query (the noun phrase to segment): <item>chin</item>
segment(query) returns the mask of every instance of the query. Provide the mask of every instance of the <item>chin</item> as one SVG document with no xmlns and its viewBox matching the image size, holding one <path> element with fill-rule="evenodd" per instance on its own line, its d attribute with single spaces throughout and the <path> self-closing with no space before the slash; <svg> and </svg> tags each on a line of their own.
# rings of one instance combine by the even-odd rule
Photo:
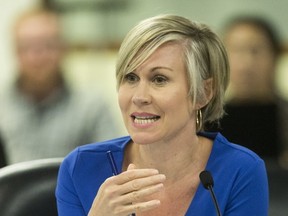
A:
<svg viewBox="0 0 288 216">
<path fill-rule="evenodd" d="M 155 137 L 150 137 L 152 136 L 147 135 L 147 133 L 145 134 L 135 134 L 133 135 L 132 133 L 131 137 L 134 143 L 136 143 L 142 145 L 147 145 L 153 143 L 154 143 L 158 140 L 155 139 Z"/>
</svg>

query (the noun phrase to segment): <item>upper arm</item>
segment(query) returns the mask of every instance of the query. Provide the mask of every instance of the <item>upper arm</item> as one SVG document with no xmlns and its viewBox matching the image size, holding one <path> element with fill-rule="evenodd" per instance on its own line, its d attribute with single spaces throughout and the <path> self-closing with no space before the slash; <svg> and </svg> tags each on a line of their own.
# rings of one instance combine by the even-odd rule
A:
<svg viewBox="0 0 288 216">
<path fill-rule="evenodd" d="M 228 204 L 224 214 L 226 216 L 241 216 L 245 215 L 266 216 L 268 215 L 269 198 L 268 197 L 268 185 L 267 174 L 265 166 L 263 161 L 259 160 L 246 169 L 243 173 L 238 176 L 232 189 Z"/>
<path fill-rule="evenodd" d="M 60 216 L 86 216 L 82 205 L 77 194 L 74 183 L 73 184 L 72 174 L 73 174 L 70 161 L 66 159 L 62 162 L 62 163 L 59 170 L 56 191 L 56 195 L 58 214 Z"/>
</svg>

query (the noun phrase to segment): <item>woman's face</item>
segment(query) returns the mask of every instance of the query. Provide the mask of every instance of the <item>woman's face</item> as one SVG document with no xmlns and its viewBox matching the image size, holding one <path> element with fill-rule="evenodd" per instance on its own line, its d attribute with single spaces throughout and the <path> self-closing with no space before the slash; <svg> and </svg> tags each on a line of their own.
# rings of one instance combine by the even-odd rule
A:
<svg viewBox="0 0 288 216">
<path fill-rule="evenodd" d="M 184 55 L 180 44 L 169 43 L 161 46 L 141 65 L 136 70 L 129 73 L 125 76 L 123 81 L 120 85 L 118 95 L 119 104 L 126 127 L 134 142 L 140 144 L 145 144 L 163 141 L 167 141 L 172 138 L 177 138 L 185 134 L 190 136 L 195 130 L 195 111 L 193 108 L 191 100 L 188 96 L 188 84 L 184 60 Z"/>
<path fill-rule="evenodd" d="M 254 26 L 247 24 L 241 24 L 234 27 L 228 33 L 225 38 L 226 47 L 229 55 L 231 70 L 231 86 L 236 96 L 240 99 L 250 99 L 254 100 L 259 97 L 270 95 L 273 90 L 275 63 L 275 58 L 269 41 L 263 32 Z"/>
</svg>

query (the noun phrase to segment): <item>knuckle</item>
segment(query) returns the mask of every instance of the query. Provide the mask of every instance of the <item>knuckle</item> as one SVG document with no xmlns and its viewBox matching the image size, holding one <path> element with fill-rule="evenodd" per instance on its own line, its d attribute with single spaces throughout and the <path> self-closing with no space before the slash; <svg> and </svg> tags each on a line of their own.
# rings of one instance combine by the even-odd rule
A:
<svg viewBox="0 0 288 216">
<path fill-rule="evenodd" d="M 136 173 L 134 172 L 136 171 L 130 170 L 132 171 L 128 171 L 127 174 L 128 174 L 127 177 L 129 181 L 132 180 L 136 179 L 137 177 Z"/>
<path fill-rule="evenodd" d="M 138 205 L 134 208 L 137 210 L 141 210 L 141 206 L 139 205 Z"/>
<path fill-rule="evenodd" d="M 101 188 L 105 188 L 103 189 L 107 188 L 112 187 L 110 186 L 114 185 L 114 181 L 111 177 L 109 178 L 108 178 L 104 181 L 100 187 Z"/>
<path fill-rule="evenodd" d="M 132 170 L 128 171 L 126 171 L 118 175 L 119 178 L 120 176 L 123 182 L 128 182 L 133 180 L 137 178 L 137 174 Z"/>
<path fill-rule="evenodd" d="M 132 190 L 138 190 L 142 187 L 141 186 L 138 180 L 134 180 L 134 182 L 133 180 L 131 184 Z"/>
<path fill-rule="evenodd" d="M 125 208 L 122 206 L 118 206 L 113 209 L 113 213 L 116 215 L 123 214 L 125 212 Z"/>
<path fill-rule="evenodd" d="M 101 185 L 100 189 L 99 190 L 99 194 L 103 194 L 106 197 L 110 199 L 112 199 L 112 198 L 117 196 L 117 191 L 118 193 L 117 187 L 111 185 L 107 186 L 109 185 Z"/>
<path fill-rule="evenodd" d="M 122 206 L 118 201 L 114 199 L 111 199 L 107 201 L 107 208 L 112 212 L 114 213 L 112 214 L 118 215 L 119 215 L 119 214 L 121 211 Z"/>
<path fill-rule="evenodd" d="M 135 191 L 131 193 L 132 200 L 137 201 L 140 199 L 140 196 L 138 192 Z"/>
<path fill-rule="evenodd" d="M 115 197 L 117 194 L 117 189 L 114 187 L 109 187 L 111 188 L 106 188 L 106 192 L 105 190 L 107 196 L 111 198 Z"/>
<path fill-rule="evenodd" d="M 103 183 L 105 185 L 109 185 L 114 184 L 114 180 L 115 182 L 114 178 L 115 179 L 113 175 L 112 177 L 110 177 L 106 179 L 105 180 Z"/>
</svg>

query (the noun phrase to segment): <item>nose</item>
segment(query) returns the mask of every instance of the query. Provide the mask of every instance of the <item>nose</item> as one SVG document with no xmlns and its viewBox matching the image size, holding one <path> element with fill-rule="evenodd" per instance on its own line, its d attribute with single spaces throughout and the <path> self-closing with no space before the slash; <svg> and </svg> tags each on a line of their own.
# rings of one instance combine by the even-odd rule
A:
<svg viewBox="0 0 288 216">
<path fill-rule="evenodd" d="M 138 86 L 133 90 L 135 90 L 132 99 L 132 101 L 135 105 L 140 106 L 147 105 L 151 103 L 151 97 L 149 89 L 149 87 L 146 83 L 142 82 L 142 83 L 140 82 Z"/>
</svg>

